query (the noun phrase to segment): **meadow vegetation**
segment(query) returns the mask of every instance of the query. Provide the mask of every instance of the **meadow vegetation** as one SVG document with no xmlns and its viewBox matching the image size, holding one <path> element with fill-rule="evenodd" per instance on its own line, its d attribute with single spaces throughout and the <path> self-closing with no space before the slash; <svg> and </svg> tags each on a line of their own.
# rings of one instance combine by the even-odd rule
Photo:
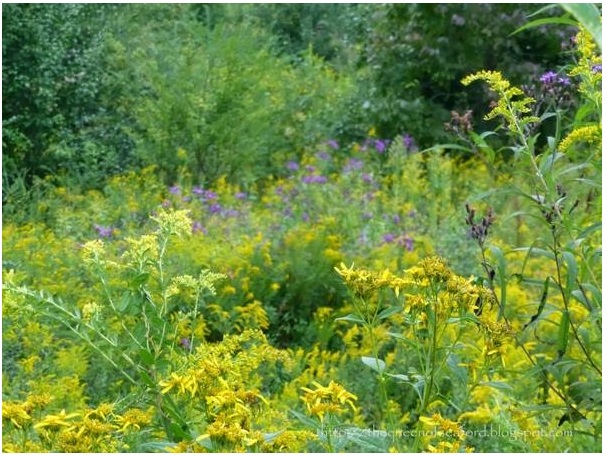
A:
<svg viewBox="0 0 607 457">
<path fill-rule="evenodd" d="M 602 71 L 599 10 L 592 6 L 544 9 L 542 20 L 529 23 L 537 5 L 218 5 L 45 5 L 3 4 L 2 420 L 3 452 L 600 452 L 602 439 L 602 180 Z"/>
</svg>

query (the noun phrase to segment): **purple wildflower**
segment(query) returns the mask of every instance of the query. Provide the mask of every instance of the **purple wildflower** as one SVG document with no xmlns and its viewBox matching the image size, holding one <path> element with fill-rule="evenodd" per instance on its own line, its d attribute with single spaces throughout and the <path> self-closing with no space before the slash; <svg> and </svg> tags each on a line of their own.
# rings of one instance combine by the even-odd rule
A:
<svg viewBox="0 0 607 457">
<path fill-rule="evenodd" d="M 106 227 L 95 224 L 94 227 L 98 234 L 101 238 L 108 238 L 112 236 L 115 230 L 111 227 Z"/>
<path fill-rule="evenodd" d="M 203 198 L 206 200 L 216 200 L 218 197 L 217 193 L 213 191 L 209 190 L 205 190 L 203 194 Z"/>
<path fill-rule="evenodd" d="M 396 214 L 394 216 L 393 214 L 392 220 L 394 224 L 399 224 L 401 222 L 401 218 L 400 215 Z"/>
<path fill-rule="evenodd" d="M 235 198 L 241 200 L 245 200 L 247 198 L 247 194 L 244 192 L 238 192 L 235 194 Z"/>
<path fill-rule="evenodd" d="M 328 153 L 324 152 L 320 152 L 316 154 L 316 157 L 320 160 L 321 160 L 325 161 L 330 159 L 330 155 Z"/>
<path fill-rule="evenodd" d="M 544 73 L 539 79 L 540 82 L 544 84 L 551 84 L 555 82 L 558 76 L 555 72 L 551 71 Z"/>
<path fill-rule="evenodd" d="M 162 207 L 165 208 L 169 208 L 171 206 L 171 202 L 168 200 L 164 200 L 161 204 Z"/>
<path fill-rule="evenodd" d="M 542 75 L 539 79 L 540 82 L 545 85 L 560 85 L 567 86 L 571 84 L 569 77 L 562 77 L 552 71 L 548 71 Z"/>
<path fill-rule="evenodd" d="M 592 71 L 595 73 L 602 73 L 602 64 L 597 64 L 592 66 Z"/>
<path fill-rule="evenodd" d="M 347 172 L 361 169 L 363 166 L 363 161 L 359 159 L 351 158 L 350 158 L 346 164 L 343 169 L 344 172 Z"/>
<path fill-rule="evenodd" d="M 212 203 L 209 207 L 209 209 L 210 213 L 215 214 L 220 213 L 222 209 L 221 205 L 218 203 Z"/>
<path fill-rule="evenodd" d="M 321 175 L 307 175 L 302 178 L 302 182 L 306 183 L 307 184 L 323 184 L 328 182 L 326 181 L 328 181 L 326 177 Z"/>
<path fill-rule="evenodd" d="M 204 190 L 203 188 L 199 186 L 195 186 L 192 190 L 192 191 L 195 195 L 199 195 L 200 196 L 204 194 Z"/>
<path fill-rule="evenodd" d="M 376 151 L 381 154 L 384 152 L 385 152 L 387 144 L 386 141 L 382 140 L 375 140 L 374 143 Z"/>
<path fill-rule="evenodd" d="M 180 342 L 179 343 L 183 348 L 189 351 L 191 350 L 191 343 L 189 339 L 187 338 L 181 338 Z"/>
<path fill-rule="evenodd" d="M 196 221 L 195 220 L 192 224 L 192 233 L 202 233 L 206 235 L 207 234 L 207 230 L 206 229 L 200 222 Z"/>
<path fill-rule="evenodd" d="M 337 150 L 338 148 L 339 150 L 339 144 L 336 140 L 332 139 L 331 139 L 327 141 L 327 144 L 332 148 Z"/>
<path fill-rule="evenodd" d="M 367 173 L 363 173 L 362 176 L 363 181 L 368 184 L 374 183 L 373 182 L 373 177 L 369 174 Z"/>
<path fill-rule="evenodd" d="M 394 234 L 388 233 L 383 236 L 383 239 L 384 243 L 392 243 L 396 238 Z"/>
<path fill-rule="evenodd" d="M 178 185 L 174 185 L 169 188 L 169 192 L 172 194 L 179 194 L 181 191 L 180 187 Z"/>
<path fill-rule="evenodd" d="M 307 165 L 306 168 L 307 171 L 311 173 L 315 171 L 315 167 L 311 165 Z"/>
<path fill-rule="evenodd" d="M 290 171 L 295 171 L 299 169 L 299 165 L 297 162 L 293 161 L 289 161 L 286 165 L 287 169 L 292 170 Z"/>
<path fill-rule="evenodd" d="M 402 136 L 403 144 L 407 151 L 412 151 L 417 150 L 417 146 L 413 137 L 408 134 L 406 134 Z"/>
<path fill-rule="evenodd" d="M 404 247 L 405 247 L 406 250 L 410 252 L 413 251 L 413 239 L 407 236 L 404 236 L 399 240 L 399 244 Z"/>
</svg>

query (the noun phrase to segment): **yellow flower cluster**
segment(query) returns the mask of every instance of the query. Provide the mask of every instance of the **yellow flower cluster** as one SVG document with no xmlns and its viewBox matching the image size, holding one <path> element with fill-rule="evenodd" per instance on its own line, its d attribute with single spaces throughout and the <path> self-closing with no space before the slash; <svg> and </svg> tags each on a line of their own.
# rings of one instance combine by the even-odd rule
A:
<svg viewBox="0 0 607 457">
<path fill-rule="evenodd" d="M 301 398 L 310 414 L 318 417 L 322 422 L 326 414 L 338 415 L 346 411 L 345 406 L 349 406 L 352 411 L 356 413 L 357 409 L 353 401 L 357 400 L 357 396 L 349 392 L 337 383 L 332 380 L 326 388 L 316 382 L 312 383 L 317 388 L 313 390 L 305 387 L 301 388 L 305 393 Z"/>
<path fill-rule="evenodd" d="M 485 120 L 490 120 L 500 116 L 505 120 L 507 127 L 511 132 L 521 134 L 520 125 L 538 122 L 541 120 L 536 116 L 524 116 L 532 111 L 531 105 L 536 101 L 532 98 L 524 95 L 524 92 L 520 88 L 512 86 L 509 81 L 505 79 L 499 71 L 479 71 L 462 79 L 462 84 L 466 86 L 476 81 L 484 81 L 488 83 L 491 90 L 497 93 L 498 99 L 494 108 L 485 116 Z"/>
<path fill-rule="evenodd" d="M 158 243 L 158 239 L 156 233 L 151 235 L 144 235 L 138 238 L 126 238 L 128 249 L 122 256 L 124 261 L 130 266 L 142 272 L 147 266 L 155 264 L 158 260 L 160 253 Z"/>
<path fill-rule="evenodd" d="M 142 426 L 147 426 L 152 422 L 153 414 L 153 409 L 148 409 L 147 411 L 137 408 L 133 408 L 128 410 L 120 416 L 117 416 L 116 421 L 119 431 L 123 433 L 131 431 L 139 431 Z"/>
<path fill-rule="evenodd" d="M 82 248 L 82 257 L 85 264 L 98 264 L 102 262 L 105 253 L 104 244 L 103 240 L 97 239 L 85 243 Z"/>
<path fill-rule="evenodd" d="M 31 440 L 23 440 L 5 439 L 3 443 L 3 450 L 10 452 L 40 452 L 44 450 L 60 452 L 103 452 L 112 453 L 120 450 L 119 435 L 137 431 L 143 427 L 152 424 L 153 410 L 144 411 L 137 408 L 131 408 L 122 415 L 116 413 L 112 404 L 102 403 L 95 409 L 88 409 L 77 412 L 68 412 L 64 409 L 58 412 L 44 415 L 38 420 L 33 417 L 41 416 L 41 412 L 55 400 L 47 394 L 31 395 L 22 403 L 6 401 L 2 403 L 4 425 L 11 424 L 19 429 L 30 426 L 42 443 Z"/>
<path fill-rule="evenodd" d="M 191 234 L 192 226 L 192 221 L 188 215 L 189 211 L 185 210 L 168 211 L 162 210 L 156 216 L 152 216 L 152 219 L 158 223 L 158 231 L 165 236 L 175 235 L 181 238 Z"/>
<path fill-rule="evenodd" d="M 186 290 L 190 292 L 190 299 L 200 295 L 203 291 L 207 291 L 212 295 L 216 295 L 215 283 L 220 280 L 226 278 L 226 275 L 219 273 L 215 273 L 207 269 L 202 269 L 197 279 L 189 275 L 182 275 L 173 277 L 171 285 L 167 288 L 167 296 L 169 297 L 179 294 L 182 290 Z"/>
<path fill-rule="evenodd" d="M 425 416 L 420 417 L 420 421 L 426 430 L 431 430 L 434 432 L 431 436 L 426 445 L 428 452 L 435 453 L 443 453 L 447 452 L 451 453 L 460 452 L 464 441 L 465 441 L 466 435 L 464 430 L 459 423 L 442 417 L 441 413 L 434 413 L 431 417 Z M 470 447 L 464 450 L 469 451 Z"/>
<path fill-rule="evenodd" d="M 581 29 L 576 36 L 576 46 L 578 58 L 577 64 L 569 73 L 570 76 L 578 76 L 581 80 L 579 90 L 584 96 L 595 103 L 597 109 L 601 110 L 602 96 L 602 71 L 596 71 L 602 64 L 602 58 L 597 46 L 588 30 Z"/>
<path fill-rule="evenodd" d="M 272 347 L 260 330 L 244 329 L 240 335 L 227 336 L 221 343 L 203 343 L 192 353 L 182 359 L 185 365 L 182 369 L 172 373 L 169 378 L 158 382 L 163 395 L 173 394 L 184 407 L 190 408 L 195 404 L 192 400 L 197 399 L 206 405 L 204 415 L 197 414 L 203 433 L 187 446 L 193 449 L 200 446 L 215 450 L 245 451 L 264 443 L 263 434 L 255 429 L 255 420 L 259 408 L 267 408 L 268 404 L 256 386 L 260 380 L 256 373 L 260 367 L 285 359 L 286 354 Z"/>
<path fill-rule="evenodd" d="M 575 146 L 583 143 L 591 146 L 594 151 L 596 156 L 600 155 L 602 151 L 602 126 L 598 124 L 596 125 L 591 125 L 577 128 L 572 131 L 562 140 L 558 147 L 559 150 L 565 153 L 571 152 L 574 147 Z"/>
<path fill-rule="evenodd" d="M 397 297 L 402 289 L 408 282 L 394 275 L 387 269 L 381 272 L 376 272 L 364 269 L 354 269 L 352 265 L 349 269 L 343 262 L 339 267 L 335 267 L 335 269 L 355 295 L 361 298 L 368 298 L 372 296 L 375 291 L 386 287 L 393 289 Z"/>
</svg>

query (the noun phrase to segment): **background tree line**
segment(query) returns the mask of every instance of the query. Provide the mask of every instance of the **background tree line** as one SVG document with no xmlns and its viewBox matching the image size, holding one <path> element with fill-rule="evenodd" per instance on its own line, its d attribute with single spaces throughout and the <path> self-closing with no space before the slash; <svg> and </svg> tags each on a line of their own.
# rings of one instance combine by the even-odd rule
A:
<svg viewBox="0 0 607 457">
<path fill-rule="evenodd" d="M 168 183 L 183 175 L 208 183 L 223 175 L 246 186 L 267 176 L 284 174 L 283 161 L 320 141 L 335 138 L 343 144 L 362 139 L 373 126 L 378 137 L 390 139 L 401 133 L 411 134 L 422 148 L 447 139 L 443 124 L 449 121 L 451 111 L 471 108 L 480 114 L 488 102 L 487 93 L 464 90 L 459 82 L 463 75 L 482 69 L 501 69 L 517 85 L 558 65 L 569 37 L 562 27 L 540 27 L 511 35 L 539 6 L 524 4 L 249 4 L 127 5 L 105 4 L 3 4 L 3 200 L 8 193 L 24 192 L 39 178 L 80 188 L 100 187 L 109 174 L 154 164 Z"/>
</svg>

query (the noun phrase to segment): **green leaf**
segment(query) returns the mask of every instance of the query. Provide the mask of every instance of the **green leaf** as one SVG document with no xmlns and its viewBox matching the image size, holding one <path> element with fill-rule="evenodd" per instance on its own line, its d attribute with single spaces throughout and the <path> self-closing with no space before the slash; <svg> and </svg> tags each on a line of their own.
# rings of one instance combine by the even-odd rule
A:
<svg viewBox="0 0 607 457">
<path fill-rule="evenodd" d="M 153 389 L 154 389 L 158 386 L 154 382 L 150 376 L 144 369 L 139 369 L 139 374 L 141 378 L 147 386 Z"/>
<path fill-rule="evenodd" d="M 578 25 L 575 21 L 565 16 L 560 17 L 553 17 L 537 19 L 527 23 L 519 28 L 513 32 L 510 36 L 517 34 L 525 30 L 532 28 L 550 24 L 571 25 L 575 26 Z"/>
<path fill-rule="evenodd" d="M 546 257 L 551 260 L 554 260 L 554 254 L 553 252 L 548 250 L 531 246 L 529 247 L 523 247 L 514 249 L 513 251 L 517 252 L 518 251 L 527 251 L 531 257 L 531 255 L 538 256 L 542 256 Z"/>
<path fill-rule="evenodd" d="M 134 288 L 138 288 L 146 283 L 150 275 L 149 273 L 145 272 L 144 273 L 140 273 L 136 275 L 130 279 L 130 286 Z"/>
<path fill-rule="evenodd" d="M 410 379 L 407 375 L 401 374 L 396 374 L 384 373 L 388 376 L 393 378 L 398 379 L 405 382 L 409 382 L 410 380 Z"/>
<path fill-rule="evenodd" d="M 539 318 L 545 307 L 550 283 L 550 277 L 548 276 L 545 280 L 543 289 L 536 314 L 532 316 L 528 323 L 523 326 L 522 330 L 524 330 L 531 324 Z"/>
<path fill-rule="evenodd" d="M 392 332 L 388 332 L 388 336 L 389 335 L 401 341 L 405 344 L 409 345 L 417 349 L 420 345 L 416 340 L 407 338 L 400 334 Z"/>
<path fill-rule="evenodd" d="M 485 140 L 486 137 L 495 132 L 486 132 L 480 135 L 470 131 L 470 138 L 474 141 L 475 145 L 479 148 L 481 152 L 487 156 L 490 162 L 493 162 L 495 158 L 495 151 L 489 145 Z"/>
<path fill-rule="evenodd" d="M 470 148 L 466 147 L 456 144 L 438 144 L 440 145 L 435 145 L 420 152 L 420 153 L 435 152 L 443 152 L 448 149 L 465 151 L 466 152 L 470 152 Z"/>
<path fill-rule="evenodd" d="M 141 349 L 139 353 L 139 356 L 144 365 L 148 366 L 152 366 L 153 365 L 155 361 L 155 357 L 154 356 L 149 350 L 145 349 Z"/>
<path fill-rule="evenodd" d="M 489 249 L 495 258 L 497 263 L 495 270 L 496 276 L 495 278 L 500 288 L 501 294 L 500 292 L 499 313 L 498 318 L 502 317 L 505 309 L 507 294 L 507 288 L 506 267 L 506 260 L 502 250 L 496 246 L 489 246 Z"/>
<path fill-rule="evenodd" d="M 215 447 L 213 444 L 212 440 L 208 437 L 207 437 L 203 439 L 201 437 L 197 437 L 195 441 L 200 445 L 206 449 L 212 452 L 215 451 Z"/>
<path fill-rule="evenodd" d="M 589 310 L 592 310 L 593 307 L 591 302 L 581 290 L 574 290 L 576 291 L 572 291 L 571 296 L 577 301 L 583 305 Z"/>
<path fill-rule="evenodd" d="M 569 332 L 569 328 L 570 322 L 568 311 L 564 311 L 562 314 L 561 320 L 558 333 L 557 344 L 557 348 L 559 356 L 564 354 L 568 345 Z"/>
<path fill-rule="evenodd" d="M 572 292 L 576 286 L 578 271 L 577 261 L 572 253 L 567 251 L 562 252 L 562 257 L 566 265 L 567 270 L 565 289 L 566 298 L 570 297 Z"/>
<path fill-rule="evenodd" d="M 404 309 L 400 306 L 393 306 L 391 307 L 386 309 L 379 314 L 378 317 L 379 320 L 383 320 L 402 311 Z"/>
<path fill-rule="evenodd" d="M 456 323 L 468 322 L 473 323 L 478 323 L 478 319 L 474 316 L 464 316 L 462 317 L 452 317 L 447 319 L 447 323 L 449 324 Z"/>
<path fill-rule="evenodd" d="M 352 314 L 349 314 L 349 315 L 335 319 L 335 321 L 346 321 L 362 324 L 366 323 L 361 319 L 361 318 L 356 315 Z"/>
<path fill-rule="evenodd" d="M 361 357 L 362 362 L 369 367 L 380 374 L 383 374 L 386 368 L 386 363 L 382 360 L 377 358 L 371 357 L 363 357 L 365 356 Z"/>
<path fill-rule="evenodd" d="M 488 381 L 486 382 L 481 382 L 481 384 L 487 386 L 502 390 L 512 391 L 513 387 L 507 383 L 502 381 Z"/>
<path fill-rule="evenodd" d="M 349 443 L 354 443 L 359 447 L 358 451 L 372 453 L 388 453 L 388 448 L 390 435 L 386 433 L 386 435 L 379 433 L 369 433 L 369 429 L 352 428 L 346 428 L 342 431 Z"/>
<path fill-rule="evenodd" d="M 319 424 L 316 420 L 312 419 L 305 415 L 293 410 L 289 410 L 289 413 L 294 416 L 297 420 L 305 426 L 310 429 L 315 430 L 319 428 Z"/>
<path fill-rule="evenodd" d="M 595 4 L 591 3 L 561 3 L 560 6 L 572 15 L 592 36 L 595 42 L 602 51 L 602 34 L 601 13 Z"/>
<path fill-rule="evenodd" d="M 270 443 L 276 438 L 284 432 L 286 430 L 280 430 L 280 431 L 269 433 L 264 433 L 264 440 L 266 443 Z"/>
</svg>

